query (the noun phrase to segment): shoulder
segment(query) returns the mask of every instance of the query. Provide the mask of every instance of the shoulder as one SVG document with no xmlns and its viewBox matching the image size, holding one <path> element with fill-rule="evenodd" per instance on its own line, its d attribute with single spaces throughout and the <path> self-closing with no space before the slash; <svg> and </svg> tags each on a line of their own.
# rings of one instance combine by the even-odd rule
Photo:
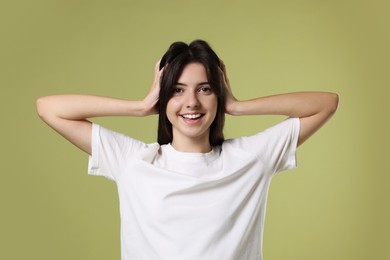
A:
<svg viewBox="0 0 390 260">
<path fill-rule="evenodd" d="M 299 134 L 300 122 L 299 118 L 289 118 L 277 124 L 263 130 L 253 135 L 240 137 L 226 140 L 222 145 L 223 150 L 232 149 L 239 149 L 244 151 L 253 152 L 258 154 L 265 150 L 272 150 L 280 146 L 284 146 L 283 144 L 289 143 L 292 145 L 296 144 Z"/>
<path fill-rule="evenodd" d="M 283 170 L 296 167 L 296 150 L 299 136 L 300 120 L 297 118 L 289 118 L 254 135 L 250 136 L 245 136 L 233 139 L 227 140 L 223 143 L 222 149 L 228 154 L 230 159 L 235 158 L 242 157 L 246 155 L 256 159 L 256 163 L 260 163 L 269 170 L 273 174 Z"/>
<path fill-rule="evenodd" d="M 143 142 L 126 134 L 107 128 L 95 123 L 92 124 L 92 129 L 93 133 L 103 138 L 119 139 L 124 140 L 128 139 L 129 140 L 134 140 L 132 141 L 143 143 Z"/>
<path fill-rule="evenodd" d="M 92 130 L 92 143 L 95 145 L 99 145 L 101 148 L 106 149 L 113 151 L 117 150 L 123 153 L 131 154 L 136 155 L 137 152 L 141 152 L 145 150 L 149 150 L 152 147 L 154 151 L 158 145 L 157 143 L 148 144 L 142 141 L 129 136 L 129 135 L 112 130 L 95 123 L 93 123 Z"/>
<path fill-rule="evenodd" d="M 286 136 L 294 135 L 299 134 L 300 126 L 300 119 L 298 118 L 288 118 L 283 121 L 277 124 L 266 129 L 257 135 L 261 134 L 267 137 L 282 138 Z"/>
<path fill-rule="evenodd" d="M 300 122 L 299 118 L 288 118 L 277 124 L 264 129 L 259 132 L 252 135 L 247 136 L 243 136 L 236 138 L 229 139 L 225 140 L 224 144 L 227 145 L 237 145 L 241 143 L 250 141 L 256 139 L 266 139 L 272 136 L 276 137 L 298 131 L 299 133 Z"/>
</svg>

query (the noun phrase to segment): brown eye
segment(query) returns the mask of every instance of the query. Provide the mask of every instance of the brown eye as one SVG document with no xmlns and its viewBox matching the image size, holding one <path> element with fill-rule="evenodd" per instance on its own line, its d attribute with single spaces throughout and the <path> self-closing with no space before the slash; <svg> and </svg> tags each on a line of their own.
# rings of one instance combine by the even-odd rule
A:
<svg viewBox="0 0 390 260">
<path fill-rule="evenodd" d="M 202 87 L 198 89 L 199 92 L 206 93 L 212 93 L 213 92 L 211 87 Z"/>
<path fill-rule="evenodd" d="M 174 94 L 179 93 L 181 93 L 183 90 L 182 89 L 178 87 L 174 87 L 172 91 Z"/>
</svg>

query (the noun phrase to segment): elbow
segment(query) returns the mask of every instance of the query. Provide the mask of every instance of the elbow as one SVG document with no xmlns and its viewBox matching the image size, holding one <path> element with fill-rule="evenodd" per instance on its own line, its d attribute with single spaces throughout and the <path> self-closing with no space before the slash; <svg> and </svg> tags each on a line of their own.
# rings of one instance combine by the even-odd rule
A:
<svg viewBox="0 0 390 260">
<path fill-rule="evenodd" d="M 45 98 L 41 97 L 37 99 L 35 104 L 37 113 L 42 119 L 43 113 L 43 99 Z"/>
<path fill-rule="evenodd" d="M 328 117 L 331 117 L 337 111 L 339 102 L 339 98 L 338 94 L 334 93 L 324 93 L 321 112 L 319 113 L 322 113 Z"/>
<path fill-rule="evenodd" d="M 339 98 L 338 94 L 334 93 L 329 93 L 329 97 L 328 108 L 330 113 L 333 114 L 337 111 L 339 103 Z"/>
<path fill-rule="evenodd" d="M 47 118 L 50 111 L 50 109 L 48 107 L 48 97 L 41 97 L 36 100 L 36 110 L 39 117 L 45 121 L 45 118 Z"/>
</svg>

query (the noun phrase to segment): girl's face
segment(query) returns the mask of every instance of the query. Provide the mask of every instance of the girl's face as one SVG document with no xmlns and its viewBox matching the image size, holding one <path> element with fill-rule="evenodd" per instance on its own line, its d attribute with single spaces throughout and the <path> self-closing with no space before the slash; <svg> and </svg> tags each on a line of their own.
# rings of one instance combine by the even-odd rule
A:
<svg viewBox="0 0 390 260">
<path fill-rule="evenodd" d="M 166 111 L 168 119 L 172 125 L 172 131 L 173 137 L 172 144 L 174 148 L 185 151 L 196 150 L 199 152 L 205 152 L 210 151 L 209 135 L 210 131 L 210 126 L 214 120 L 217 112 L 217 98 L 208 81 L 206 72 L 204 66 L 199 63 L 189 63 L 184 68 L 182 73 L 173 89 L 173 95 L 167 104 Z"/>
</svg>

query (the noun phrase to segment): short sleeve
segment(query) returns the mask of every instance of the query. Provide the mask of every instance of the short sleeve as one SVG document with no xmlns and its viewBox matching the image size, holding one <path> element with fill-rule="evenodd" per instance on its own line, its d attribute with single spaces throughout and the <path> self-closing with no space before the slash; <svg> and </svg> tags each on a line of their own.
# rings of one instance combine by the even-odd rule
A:
<svg viewBox="0 0 390 260">
<path fill-rule="evenodd" d="M 236 139 L 237 144 L 240 148 L 257 156 L 267 168 L 269 173 L 273 175 L 284 170 L 295 168 L 297 165 L 296 153 L 300 127 L 300 122 L 299 118 L 288 118 L 280 123 L 269 128 L 255 135 L 247 137 L 243 137 Z"/>
<path fill-rule="evenodd" d="M 91 141 L 92 151 L 88 163 L 88 173 L 91 175 L 103 176 L 111 180 L 116 181 L 119 175 L 126 166 L 126 163 L 134 157 L 140 149 L 145 146 L 145 144 L 137 140 L 123 134 L 112 131 L 108 129 L 104 128 L 97 124 L 93 124 Z"/>
</svg>

